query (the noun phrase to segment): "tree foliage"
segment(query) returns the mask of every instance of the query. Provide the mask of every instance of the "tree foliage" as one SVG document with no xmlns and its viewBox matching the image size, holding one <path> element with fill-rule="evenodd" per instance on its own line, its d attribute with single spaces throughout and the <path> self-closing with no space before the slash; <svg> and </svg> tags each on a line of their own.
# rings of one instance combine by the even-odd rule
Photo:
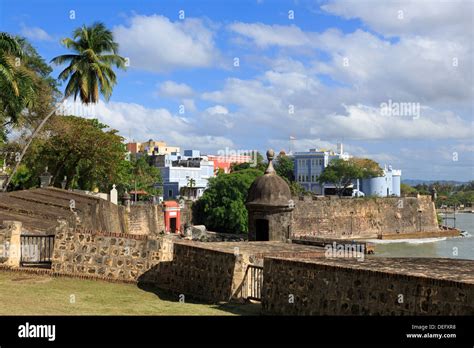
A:
<svg viewBox="0 0 474 348">
<path fill-rule="evenodd" d="M 129 192 L 136 189 L 138 191 L 142 190 L 147 192 L 148 196 L 155 196 L 161 193 L 159 186 L 162 182 L 162 177 L 159 169 L 151 165 L 149 161 L 148 156 L 145 154 L 140 156 L 132 155 L 128 161 L 122 161 L 118 170 L 119 178 L 117 188 L 120 193 L 124 193 L 125 190 Z"/>
<path fill-rule="evenodd" d="M 228 233 L 248 233 L 248 213 L 245 205 L 248 191 L 252 183 L 255 179 L 264 173 L 257 169 L 244 169 L 228 174 L 221 174 L 216 177 L 209 179 L 209 186 L 200 199 L 193 204 L 193 218 L 196 223 L 205 224 L 209 230 Z"/>
<path fill-rule="evenodd" d="M 15 125 L 18 121 L 23 110 L 34 105 L 39 94 L 40 77 L 28 65 L 29 57 L 22 48 L 22 42 L 8 33 L 0 32 L 0 136 L 5 142 L 7 131 L 6 126 Z"/>
<path fill-rule="evenodd" d="M 294 182 L 295 178 L 294 173 L 294 161 L 291 157 L 281 154 L 277 156 L 274 167 L 278 175 L 288 180 L 288 182 Z"/>
<path fill-rule="evenodd" d="M 79 96 L 83 103 L 97 103 L 99 99 L 99 91 L 108 100 L 112 93 L 113 88 L 116 83 L 116 75 L 112 68 L 113 65 L 118 68 L 125 69 L 125 58 L 118 55 L 118 45 L 114 40 L 112 31 L 108 30 L 103 23 L 98 22 L 88 26 L 83 26 L 75 30 L 72 38 L 66 38 L 62 40 L 62 44 L 67 48 L 75 52 L 75 54 L 66 54 L 54 58 L 52 62 L 58 65 L 65 63 L 70 63 L 60 74 L 58 78 L 64 81 L 70 79 L 65 90 L 65 97 L 74 96 L 74 101 Z"/>
<path fill-rule="evenodd" d="M 29 169 L 30 174 L 27 180 L 19 180 L 17 173 L 13 179 L 18 189 L 38 186 L 39 176 L 48 166 L 48 171 L 53 175 L 52 182 L 54 186 L 60 187 L 62 181 L 66 176 L 66 188 L 78 188 L 86 190 L 92 190 L 96 188 L 103 190 L 109 190 L 112 184 L 118 181 L 117 173 L 119 166 L 125 155 L 125 147 L 122 142 L 123 138 L 117 134 L 117 130 L 106 130 L 107 126 L 94 119 L 88 119 L 72 116 L 54 116 L 46 127 L 44 133 L 34 141 L 30 150 L 25 158 L 25 167 Z"/>
<path fill-rule="evenodd" d="M 435 182 L 431 184 L 420 184 L 413 186 L 413 187 L 402 183 L 402 190 L 405 186 L 405 190 L 415 194 L 417 193 L 423 195 L 431 195 L 433 187 L 436 190 L 437 196 L 435 203 L 437 207 L 446 206 L 450 206 L 448 207 L 463 205 L 472 207 L 474 203 L 474 180 L 464 184 L 459 184 L 448 182 Z"/>
<path fill-rule="evenodd" d="M 417 192 L 417 190 L 413 187 L 409 185 L 402 183 L 401 183 L 400 187 L 401 195 L 403 196 L 416 194 Z"/>
<path fill-rule="evenodd" d="M 252 152 L 245 155 L 250 155 L 252 159 L 252 163 L 246 163 L 232 164 L 231 167 L 231 172 L 235 172 L 248 169 L 255 169 L 264 172 L 266 168 L 266 163 L 262 155 L 257 151 L 256 152 Z"/>
<path fill-rule="evenodd" d="M 357 179 L 368 178 L 382 175 L 384 173 L 377 163 L 370 159 L 354 158 L 348 159 L 350 160 L 338 159 L 332 160 L 317 179 L 320 184 L 330 183 L 335 186 L 336 193 L 340 196 L 342 196 L 343 192 L 351 185 L 353 180 Z"/>
</svg>

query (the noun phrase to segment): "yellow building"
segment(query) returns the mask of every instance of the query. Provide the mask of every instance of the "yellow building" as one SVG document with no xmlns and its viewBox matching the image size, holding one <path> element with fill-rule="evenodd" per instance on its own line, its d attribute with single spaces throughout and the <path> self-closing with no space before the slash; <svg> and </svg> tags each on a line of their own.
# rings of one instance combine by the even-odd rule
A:
<svg viewBox="0 0 474 348">
<path fill-rule="evenodd" d="M 180 147 L 170 146 L 169 146 L 163 141 L 155 141 L 151 139 L 146 142 L 140 143 L 139 146 L 139 152 L 146 153 L 149 155 L 161 155 L 170 154 L 174 152 L 180 152 Z"/>
</svg>

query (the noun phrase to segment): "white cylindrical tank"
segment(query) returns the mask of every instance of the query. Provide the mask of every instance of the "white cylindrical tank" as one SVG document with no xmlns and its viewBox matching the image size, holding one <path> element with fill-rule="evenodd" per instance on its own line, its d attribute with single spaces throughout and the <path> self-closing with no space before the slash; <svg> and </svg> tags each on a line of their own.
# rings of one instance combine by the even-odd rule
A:
<svg viewBox="0 0 474 348">
<path fill-rule="evenodd" d="M 394 195 L 399 196 L 401 195 L 401 177 L 402 176 L 393 174 L 392 179 L 392 190 Z"/>
</svg>

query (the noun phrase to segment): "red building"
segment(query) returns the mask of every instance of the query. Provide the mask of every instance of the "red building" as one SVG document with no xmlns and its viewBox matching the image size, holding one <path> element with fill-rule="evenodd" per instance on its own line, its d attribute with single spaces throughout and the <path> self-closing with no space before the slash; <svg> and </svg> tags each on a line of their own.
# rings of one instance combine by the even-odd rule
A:
<svg viewBox="0 0 474 348">
<path fill-rule="evenodd" d="M 207 155 L 209 161 L 213 161 L 215 170 L 221 169 L 226 173 L 230 173 L 231 165 L 233 164 L 248 163 L 252 161 L 252 156 L 246 155 Z"/>
<path fill-rule="evenodd" d="M 128 151 L 133 154 L 139 153 L 140 143 L 134 142 L 132 143 L 128 143 L 126 144 L 127 150 Z"/>
<path fill-rule="evenodd" d="M 178 203 L 174 201 L 164 201 L 163 204 L 163 208 L 165 224 L 165 231 L 169 233 L 179 233 L 181 224 L 180 221 L 180 207 Z"/>
</svg>

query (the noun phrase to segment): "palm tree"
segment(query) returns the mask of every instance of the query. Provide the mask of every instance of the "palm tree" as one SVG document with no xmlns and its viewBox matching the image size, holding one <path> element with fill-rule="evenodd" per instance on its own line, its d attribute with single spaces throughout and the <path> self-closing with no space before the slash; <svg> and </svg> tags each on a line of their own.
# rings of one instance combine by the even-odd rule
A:
<svg viewBox="0 0 474 348">
<path fill-rule="evenodd" d="M 118 55 L 118 44 L 113 41 L 113 34 L 101 23 L 94 23 L 91 27 L 84 26 L 73 31 L 73 38 L 66 38 L 62 42 L 65 47 L 73 50 L 77 54 L 66 54 L 54 58 L 52 62 L 59 65 L 67 62 L 70 64 L 59 74 L 59 79 L 64 81 L 70 79 L 65 90 L 65 98 L 74 95 L 74 101 L 79 95 L 82 103 L 97 103 L 99 100 L 99 91 L 108 100 L 111 96 L 113 87 L 116 83 L 116 76 L 111 66 L 114 65 L 118 68 L 125 69 L 125 59 Z"/>
<path fill-rule="evenodd" d="M 73 50 L 76 54 L 67 54 L 56 57 L 51 62 L 59 65 L 69 61 L 69 65 L 60 73 L 59 78 L 64 81 L 70 79 L 65 89 L 64 97 L 59 105 L 67 98 L 73 95 L 75 101 L 79 95 L 80 100 L 85 104 L 96 103 L 99 101 L 99 91 L 108 101 L 116 82 L 116 76 L 112 68 L 113 64 L 118 68 L 125 68 L 125 58 L 118 55 L 118 44 L 114 41 L 112 32 L 105 27 L 102 23 L 97 22 L 89 26 L 83 26 L 73 31 L 73 38 L 67 38 L 61 41 L 65 47 Z M 33 140 L 51 116 L 55 113 L 56 109 L 45 117 L 33 133 L 23 150 L 16 165 L 3 190 L 6 191 L 11 179 L 15 174 L 23 157 Z"/>
<path fill-rule="evenodd" d="M 8 34 L 4 32 L 0 32 L 0 80 L 4 88 L 8 86 L 12 89 L 17 96 L 19 95 L 19 89 L 14 77 L 14 64 L 11 60 L 12 56 L 22 57 L 22 52 L 21 47 L 15 38 Z"/>
<path fill-rule="evenodd" d="M 9 124 L 16 123 L 19 115 L 25 108 L 33 105 L 36 96 L 37 88 L 37 80 L 35 74 L 24 65 L 21 60 L 24 56 L 20 44 L 17 39 L 7 33 L 0 32 L 0 116 L 3 123 L 0 123 L 0 128 L 2 129 Z"/>
</svg>

